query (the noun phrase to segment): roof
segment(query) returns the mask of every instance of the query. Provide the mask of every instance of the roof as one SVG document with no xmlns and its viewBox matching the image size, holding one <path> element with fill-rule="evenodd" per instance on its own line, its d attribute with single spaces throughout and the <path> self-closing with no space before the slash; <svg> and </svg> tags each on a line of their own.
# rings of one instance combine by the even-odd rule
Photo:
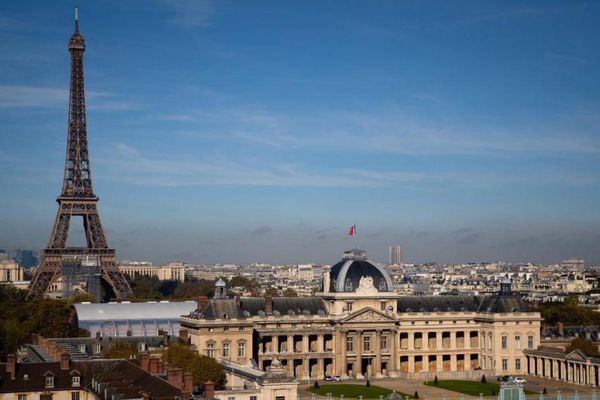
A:
<svg viewBox="0 0 600 400">
<path fill-rule="evenodd" d="M 397 302 L 397 306 L 398 312 L 436 312 L 459 311 L 482 312 L 500 313 L 515 312 L 529 312 L 529 306 L 524 300 L 519 297 L 513 296 L 408 296 L 406 297 L 400 297 Z"/>
<path fill-rule="evenodd" d="M 134 303 L 127 302 L 113 303 L 79 303 L 73 305 L 77 314 L 78 321 L 129 320 L 159 320 L 163 319 L 168 320 L 178 320 L 181 315 L 187 315 L 196 308 L 196 301 L 184 301 L 182 302 L 156 302 Z"/>
<path fill-rule="evenodd" d="M 235 299 L 211 299 L 206 307 L 201 310 L 194 311 L 189 315 L 193 318 L 213 319 L 218 318 L 241 318 L 265 314 L 265 306 L 266 302 L 265 298 L 259 298 L 249 297 L 239 299 L 239 306 Z M 316 297 L 276 297 L 271 299 L 273 314 L 287 315 L 296 314 L 321 315 L 326 315 L 327 311 L 325 304 L 322 298 Z"/>
<path fill-rule="evenodd" d="M 45 391 L 45 377 L 49 371 L 54 377 L 54 390 L 65 389 L 73 389 L 72 382 L 74 373 L 80 374 L 80 387 L 83 388 L 91 382 L 93 375 L 102 371 L 109 369 L 116 361 L 112 360 L 104 360 L 102 361 L 74 361 L 70 363 L 70 368 L 66 370 L 60 370 L 60 362 L 20 363 L 16 363 L 16 370 L 15 379 L 12 381 L 6 371 L 6 363 L 0 364 L 0 393 L 6 393 L 30 391 Z"/>
<path fill-rule="evenodd" d="M 100 399 L 110 399 L 117 398 L 126 399 L 131 398 L 140 399 L 145 392 L 150 398 L 157 398 L 168 399 L 181 398 L 183 392 L 162 379 L 149 373 L 134 363 L 127 360 L 120 360 L 114 364 L 108 369 L 99 374 L 94 377 L 97 384 L 103 389 L 96 391 L 94 387 L 90 387 Z M 106 383 L 110 389 L 101 386 Z"/>
<path fill-rule="evenodd" d="M 122 399 L 135 398 L 140 398 L 143 391 L 153 398 L 173 399 L 182 396 L 181 391 L 164 380 L 149 373 L 130 360 L 88 360 L 84 361 L 71 361 L 68 369 L 61 370 L 59 362 L 16 363 L 16 379 L 11 380 L 6 371 L 6 364 L 0 364 L 0 393 L 14 393 L 36 391 L 45 392 L 45 376 L 54 375 L 54 386 L 52 390 L 92 390 L 92 379 L 101 384 L 108 384 L 102 389 L 108 389 L 109 394 L 123 394 Z M 80 376 L 80 386 L 72 387 L 74 374 Z M 101 393 L 94 391 L 102 399 L 105 392 Z"/>
<path fill-rule="evenodd" d="M 330 271 L 330 284 L 329 291 L 334 292 L 354 292 L 360 285 L 360 283 L 364 277 L 370 277 L 374 288 L 381 292 L 390 292 L 394 290 L 392 281 L 389 275 L 385 269 L 368 261 L 364 251 L 356 249 L 352 249 L 344 253 L 343 259 L 332 267 Z"/>
</svg>

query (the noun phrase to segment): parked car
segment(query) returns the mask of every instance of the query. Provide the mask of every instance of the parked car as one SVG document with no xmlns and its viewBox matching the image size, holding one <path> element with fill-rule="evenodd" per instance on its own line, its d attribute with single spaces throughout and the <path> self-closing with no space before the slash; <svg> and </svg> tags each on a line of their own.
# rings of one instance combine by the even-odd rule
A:
<svg viewBox="0 0 600 400">
<path fill-rule="evenodd" d="M 515 377 L 512 379 L 512 383 L 513 382 L 517 384 L 524 384 L 528 382 L 523 378 L 519 377 Z"/>
<path fill-rule="evenodd" d="M 333 380 L 336 381 L 340 381 L 342 380 L 341 376 L 337 375 L 335 376 L 333 376 Z"/>
<path fill-rule="evenodd" d="M 509 382 L 511 378 L 509 375 L 505 375 L 503 376 L 499 376 L 497 379 L 497 381 L 502 382 Z"/>
<path fill-rule="evenodd" d="M 326 374 L 324 377 L 324 380 L 327 381 L 333 381 L 333 377 L 329 375 Z"/>
</svg>

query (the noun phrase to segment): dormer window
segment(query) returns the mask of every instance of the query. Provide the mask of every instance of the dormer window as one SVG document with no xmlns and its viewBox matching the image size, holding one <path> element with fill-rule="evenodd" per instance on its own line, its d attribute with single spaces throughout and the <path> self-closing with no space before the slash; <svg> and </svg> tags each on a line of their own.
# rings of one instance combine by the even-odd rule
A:
<svg viewBox="0 0 600 400">
<path fill-rule="evenodd" d="M 79 387 L 80 385 L 80 376 L 76 375 L 72 377 L 72 387 Z"/>
<path fill-rule="evenodd" d="M 54 376 L 51 375 L 47 375 L 45 378 L 45 388 L 54 388 Z"/>
</svg>

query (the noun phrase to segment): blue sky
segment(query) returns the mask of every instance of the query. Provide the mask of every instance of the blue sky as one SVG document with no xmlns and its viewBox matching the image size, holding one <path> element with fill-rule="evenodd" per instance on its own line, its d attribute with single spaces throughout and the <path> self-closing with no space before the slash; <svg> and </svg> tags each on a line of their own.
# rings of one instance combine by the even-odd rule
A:
<svg viewBox="0 0 600 400">
<path fill-rule="evenodd" d="M 402 243 L 408 262 L 454 262 L 495 260 L 553 262 L 576 255 L 600 263 L 600 25 L 600 3 L 593 1 L 429 1 L 133 1 L 80 1 L 80 26 L 87 45 L 85 68 L 92 171 L 102 219 L 110 242 L 121 258 L 158 261 L 237 262 L 335 262 L 343 250 L 352 246 L 365 248 L 373 260 L 386 261 L 388 244 Z M 69 56 L 65 46 L 72 31 L 72 1 L 6 1 L 0 4 L 0 185 L 0 248 L 43 248 L 48 238 L 61 185 L 65 143 Z M 347 228 L 357 223 L 358 237 L 347 238 Z"/>
</svg>

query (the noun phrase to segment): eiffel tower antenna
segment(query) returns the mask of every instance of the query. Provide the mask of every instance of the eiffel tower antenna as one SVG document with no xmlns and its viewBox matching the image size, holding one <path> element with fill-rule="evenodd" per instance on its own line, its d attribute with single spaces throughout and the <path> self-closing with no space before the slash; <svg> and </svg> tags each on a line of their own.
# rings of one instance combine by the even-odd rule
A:
<svg viewBox="0 0 600 400">
<path fill-rule="evenodd" d="M 61 194 L 57 199 L 59 207 L 47 248 L 43 251 L 40 264 L 30 284 L 28 298 L 38 298 L 48 295 L 53 297 L 68 298 L 76 294 L 75 288 L 81 288 L 99 299 L 100 295 L 100 284 L 106 283 L 116 298 L 125 298 L 133 295 L 131 288 L 117 266 L 115 250 L 109 248 L 101 223 L 97 208 L 98 199 L 93 190 L 88 147 L 83 65 L 83 56 L 85 49 L 84 37 L 79 33 L 78 8 L 75 7 L 75 21 L 74 31 L 69 40 L 68 48 L 71 55 L 71 64 L 68 129 L 63 185 Z M 72 216 L 82 216 L 86 240 L 86 247 L 67 247 L 70 222 Z"/>
<path fill-rule="evenodd" d="M 77 33 L 79 32 L 78 17 L 78 7 L 76 4 L 74 11 L 75 30 L 76 34 Z"/>
</svg>

